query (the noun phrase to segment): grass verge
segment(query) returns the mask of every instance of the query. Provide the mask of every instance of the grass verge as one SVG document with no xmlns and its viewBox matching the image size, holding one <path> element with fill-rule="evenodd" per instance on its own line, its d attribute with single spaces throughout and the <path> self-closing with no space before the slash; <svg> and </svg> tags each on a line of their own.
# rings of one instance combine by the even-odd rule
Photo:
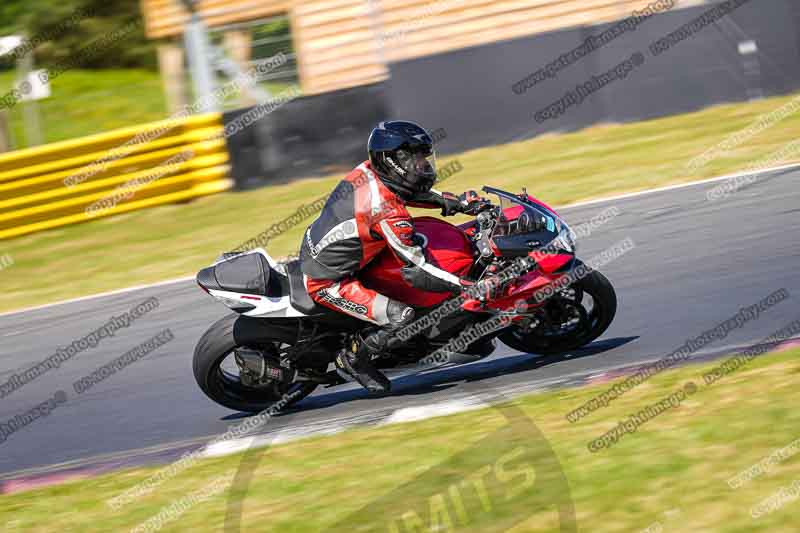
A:
<svg viewBox="0 0 800 533">
<path fill-rule="evenodd" d="M 733 490 L 727 480 L 798 440 L 798 349 L 763 356 L 709 387 L 701 377 L 715 364 L 687 367 L 662 373 L 578 423 L 570 424 L 564 414 L 607 388 L 608 384 L 552 392 L 520 398 L 509 404 L 537 427 L 551 444 L 568 482 L 580 531 L 602 532 L 638 531 L 659 523 L 663 531 L 699 532 L 794 531 L 800 501 L 786 502 L 783 507 L 756 520 L 750 516 L 751 507 L 800 478 L 800 458 L 790 456 L 771 464 L 766 473 Z M 350 431 L 334 437 L 315 438 L 266 449 L 257 465 L 253 465 L 251 486 L 217 494 L 163 525 L 163 531 L 221 531 L 228 497 L 242 498 L 242 527 L 248 531 L 410 531 L 401 522 L 382 519 L 419 516 L 425 532 L 437 520 L 445 532 L 448 519 L 456 531 L 557 531 L 553 509 L 537 509 L 535 502 L 564 496 L 561 486 L 542 477 L 534 456 L 531 464 L 509 459 L 507 451 L 528 445 L 535 437 L 518 431 L 511 439 L 489 441 L 511 423 L 500 407 L 417 422 Z M 176 501 L 208 485 L 214 479 L 234 472 L 240 465 L 241 455 L 204 461 L 161 485 L 152 493 L 114 512 L 103 502 L 146 479 L 154 469 L 133 470 L 1 498 L 0 525 L 7 531 L 119 531 L 137 526 Z M 683 388 L 689 380 L 697 384 L 697 393 L 622 438 L 614 447 L 590 454 L 587 444 L 633 413 Z M 485 473 L 486 497 L 483 501 L 466 481 L 488 467 L 506 484 L 490 483 L 493 474 Z M 464 504 L 459 511 L 452 487 L 458 485 Z M 508 487 L 519 488 L 513 498 L 506 498 Z"/>
<path fill-rule="evenodd" d="M 68 70 L 51 82 L 52 97 L 38 101 L 43 141 L 49 143 L 76 138 L 124 127 L 163 120 L 168 114 L 161 76 L 158 72 L 141 69 L 123 69 L 83 70 Z M 19 103 L 9 111 L 11 133 L 18 149 L 29 146 L 25 137 L 23 103 Z M 0 95 L 4 95 L 15 85 L 16 73 L 12 71 L 0 72 Z M 264 82 L 259 85 L 276 95 L 293 85 L 287 82 Z M 232 94 L 224 103 L 229 107 L 236 106 L 240 95 Z"/>
<path fill-rule="evenodd" d="M 229 250 L 291 215 L 301 205 L 329 193 L 342 174 L 267 187 L 256 191 L 223 194 L 186 204 L 151 209 L 0 242 L 0 254 L 9 253 L 15 264 L 0 273 L 3 291 L 0 295 L 0 311 L 51 302 L 67 298 L 190 274 L 211 262 L 220 252 Z M 488 184 L 516 191 L 525 185 L 531 193 L 555 205 L 704 178 L 739 170 L 795 140 L 800 123 L 800 114 L 792 115 L 693 173 L 687 165 L 690 160 L 765 114 L 789 102 L 791 96 L 748 103 L 720 106 L 690 114 L 631 124 L 598 126 L 570 134 L 543 136 L 529 141 L 475 150 L 456 156 L 464 169 L 440 184 L 440 188 L 456 192 Z M 269 242 L 269 252 L 278 257 L 296 251 L 307 220 Z"/>
<path fill-rule="evenodd" d="M 52 96 L 38 102 L 43 140 L 48 143 L 75 138 L 128 126 L 161 120 L 167 115 L 161 79 L 157 72 L 133 69 L 99 70 L 69 70 L 51 82 Z M 23 103 L 19 103 L 9 112 L 11 129 L 17 147 L 27 147 L 24 126 Z M 13 86 L 16 74 L 12 72 L 0 73 L 0 86 L 3 95 Z"/>
</svg>

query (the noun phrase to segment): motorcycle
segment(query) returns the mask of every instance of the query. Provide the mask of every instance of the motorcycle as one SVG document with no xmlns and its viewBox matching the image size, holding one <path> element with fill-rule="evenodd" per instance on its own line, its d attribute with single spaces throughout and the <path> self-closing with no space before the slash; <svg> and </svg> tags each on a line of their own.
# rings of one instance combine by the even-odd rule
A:
<svg viewBox="0 0 800 533">
<path fill-rule="evenodd" d="M 402 265 L 387 247 L 358 276 L 366 287 L 415 307 L 416 319 L 405 331 L 404 341 L 374 358 L 374 365 L 390 375 L 470 363 L 488 357 L 496 348 L 497 339 L 519 352 L 547 355 L 565 354 L 588 344 L 604 333 L 613 321 L 617 306 L 616 293 L 608 279 L 576 258 L 575 234 L 554 209 L 524 192 L 516 194 L 485 186 L 482 190 L 499 201 L 488 201 L 473 221 L 457 226 L 433 217 L 415 217 L 415 230 L 432 263 L 458 276 L 480 283 L 494 275 L 505 282 L 488 292 L 467 291 L 459 296 L 421 291 L 407 284 L 401 274 Z M 216 403 L 238 411 L 256 412 L 294 404 L 321 386 L 335 386 L 346 382 L 335 370 L 328 370 L 336 355 L 358 332 L 372 325 L 315 303 L 307 293 L 299 260 L 277 263 L 261 248 L 240 254 L 227 254 L 197 275 L 198 286 L 235 312 L 214 323 L 199 340 L 193 358 L 194 377 L 205 394 Z M 452 341 L 471 328 L 483 334 L 455 353 Z M 502 319 L 493 328 L 472 328 L 497 317 Z"/>
</svg>

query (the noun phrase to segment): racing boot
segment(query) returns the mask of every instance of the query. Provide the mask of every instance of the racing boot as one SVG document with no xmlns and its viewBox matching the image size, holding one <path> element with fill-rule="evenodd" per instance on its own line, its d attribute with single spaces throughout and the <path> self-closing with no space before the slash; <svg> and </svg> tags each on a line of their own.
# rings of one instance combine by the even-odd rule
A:
<svg viewBox="0 0 800 533">
<path fill-rule="evenodd" d="M 337 372 L 344 377 L 350 376 L 358 383 L 371 392 L 389 392 L 391 388 L 391 382 L 381 371 L 376 368 L 372 362 L 372 354 L 380 352 L 381 346 L 375 342 L 374 333 L 363 338 L 359 334 L 354 335 L 350 342 L 350 346 L 340 351 L 335 360 Z"/>
<path fill-rule="evenodd" d="M 371 392 L 388 392 L 392 389 L 390 380 L 373 365 L 372 359 L 387 349 L 398 345 L 402 342 L 395 337 L 394 333 L 411 322 L 414 317 L 414 311 L 411 307 L 391 299 L 387 307 L 387 317 L 390 321 L 387 326 L 365 335 L 358 334 L 353 337 L 346 348 L 338 353 L 335 361 L 337 372 L 347 374 Z"/>
</svg>

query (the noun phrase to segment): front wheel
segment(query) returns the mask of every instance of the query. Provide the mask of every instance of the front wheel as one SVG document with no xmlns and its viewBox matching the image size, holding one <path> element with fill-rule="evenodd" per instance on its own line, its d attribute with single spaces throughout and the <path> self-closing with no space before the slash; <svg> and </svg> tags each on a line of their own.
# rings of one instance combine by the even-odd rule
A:
<svg viewBox="0 0 800 533">
<path fill-rule="evenodd" d="M 512 348 L 521 352 L 548 355 L 558 355 L 577 349 L 593 341 L 606 331 L 614 319 L 617 308 L 617 300 L 615 291 L 609 280 L 599 272 L 591 270 L 588 274 L 563 291 L 555 295 L 542 306 L 543 314 L 538 323 L 531 329 L 524 330 L 518 326 L 511 327 L 499 335 L 499 339 Z"/>
<path fill-rule="evenodd" d="M 295 403 L 312 393 L 317 385 L 311 382 L 298 382 L 287 384 L 271 381 L 256 386 L 239 372 L 235 359 L 237 350 L 255 351 L 264 355 L 265 360 L 279 361 L 281 356 L 296 340 L 296 328 L 274 323 L 267 325 L 263 319 L 259 322 L 236 314 L 231 314 L 221 319 L 211 326 L 200 339 L 195 349 L 193 364 L 194 376 L 201 390 L 216 403 L 237 411 L 258 412 L 272 408 L 279 410 Z"/>
</svg>

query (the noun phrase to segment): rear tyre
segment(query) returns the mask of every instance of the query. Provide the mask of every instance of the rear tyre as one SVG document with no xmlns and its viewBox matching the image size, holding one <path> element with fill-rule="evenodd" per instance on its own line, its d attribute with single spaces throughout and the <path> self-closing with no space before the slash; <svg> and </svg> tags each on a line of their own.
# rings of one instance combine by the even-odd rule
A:
<svg viewBox="0 0 800 533">
<path fill-rule="evenodd" d="M 571 302 L 580 318 L 576 329 L 566 331 L 562 334 L 547 334 L 538 327 L 527 332 L 518 327 L 511 327 L 497 337 L 510 347 L 521 352 L 548 355 L 557 355 L 572 351 L 586 345 L 602 335 L 608 328 L 614 319 L 617 308 L 617 299 L 613 286 L 607 278 L 599 272 L 592 270 L 588 274 L 573 284 L 570 288 L 572 293 L 580 296 L 580 301 Z M 586 295 L 590 297 L 592 305 L 590 309 L 585 308 Z"/>
<path fill-rule="evenodd" d="M 294 323 L 279 323 L 275 321 L 258 320 L 236 314 L 231 314 L 219 320 L 206 331 L 196 346 L 193 361 L 194 376 L 201 390 L 214 402 L 237 411 L 258 412 L 273 408 L 276 412 L 297 402 L 309 395 L 318 385 L 310 382 L 299 382 L 281 386 L 276 382 L 274 386 L 253 388 L 244 385 L 238 377 L 224 370 L 222 364 L 228 357 L 233 358 L 234 349 L 247 347 L 255 349 L 274 350 L 276 346 L 290 346 L 296 342 L 297 329 Z"/>
</svg>

